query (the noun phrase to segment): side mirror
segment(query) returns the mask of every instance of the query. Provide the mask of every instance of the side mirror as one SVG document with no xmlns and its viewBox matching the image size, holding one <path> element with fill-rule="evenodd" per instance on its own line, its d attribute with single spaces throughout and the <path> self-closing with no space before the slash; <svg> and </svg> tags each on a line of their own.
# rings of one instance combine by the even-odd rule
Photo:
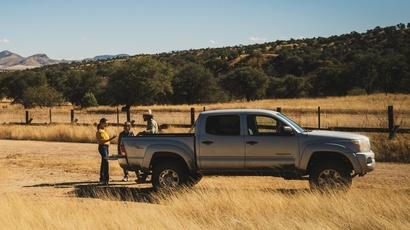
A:
<svg viewBox="0 0 410 230">
<path fill-rule="evenodd" d="M 284 126 L 283 129 L 283 134 L 286 135 L 293 135 L 293 133 L 294 133 L 292 128 L 288 126 Z"/>
</svg>

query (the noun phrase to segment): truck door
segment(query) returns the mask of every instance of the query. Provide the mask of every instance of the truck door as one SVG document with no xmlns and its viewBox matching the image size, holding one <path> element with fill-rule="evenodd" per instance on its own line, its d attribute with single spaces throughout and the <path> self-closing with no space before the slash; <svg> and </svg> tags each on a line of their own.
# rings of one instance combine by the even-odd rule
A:
<svg viewBox="0 0 410 230">
<path fill-rule="evenodd" d="M 247 169 L 265 169 L 278 167 L 284 165 L 294 165 L 297 154 L 299 150 L 297 137 L 296 135 L 283 132 L 284 123 L 278 119 L 267 115 L 247 115 L 247 127 L 248 135 L 245 136 L 246 149 L 245 164 Z"/>
<path fill-rule="evenodd" d="M 245 165 L 245 154 L 244 137 L 241 133 L 241 120 L 240 115 L 207 115 L 204 127 L 201 127 L 201 134 L 199 142 L 199 161 L 202 169 L 207 170 L 218 169 L 216 170 L 231 169 L 244 169 Z"/>
</svg>

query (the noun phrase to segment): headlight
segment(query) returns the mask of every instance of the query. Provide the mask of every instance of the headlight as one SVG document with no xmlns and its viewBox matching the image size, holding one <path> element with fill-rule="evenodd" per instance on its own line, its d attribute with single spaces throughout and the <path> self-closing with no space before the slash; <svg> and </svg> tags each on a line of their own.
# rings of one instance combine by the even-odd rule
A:
<svg viewBox="0 0 410 230">
<path fill-rule="evenodd" d="M 358 152 L 366 152 L 370 151 L 370 141 L 367 139 L 362 139 L 360 140 L 353 140 L 352 143 L 355 148 Z"/>
</svg>

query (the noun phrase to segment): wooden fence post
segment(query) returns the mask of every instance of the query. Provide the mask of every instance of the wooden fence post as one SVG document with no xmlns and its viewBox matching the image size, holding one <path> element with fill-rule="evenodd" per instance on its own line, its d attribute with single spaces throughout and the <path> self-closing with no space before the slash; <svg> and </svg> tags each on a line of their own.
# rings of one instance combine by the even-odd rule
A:
<svg viewBox="0 0 410 230">
<path fill-rule="evenodd" d="M 52 121 L 52 112 L 50 107 L 49 112 L 49 122 L 51 125 Z"/>
<path fill-rule="evenodd" d="M 28 124 L 30 123 L 30 117 L 29 112 L 27 109 L 25 112 L 25 123 Z"/>
<path fill-rule="evenodd" d="M 70 117 L 71 119 L 71 123 L 74 123 L 74 118 L 75 120 L 74 115 L 74 109 L 71 109 Z"/>
<path fill-rule="evenodd" d="M 193 126 L 195 122 L 195 108 L 191 108 L 190 112 L 191 118 L 191 126 Z"/>
<path fill-rule="evenodd" d="M 117 120 L 117 125 L 119 125 L 119 110 L 118 106 L 116 110 Z"/>
<path fill-rule="evenodd" d="M 130 122 L 131 120 L 130 108 L 128 106 L 126 110 L 127 122 Z"/>
<path fill-rule="evenodd" d="M 322 128 L 321 127 L 321 119 L 320 121 L 321 117 L 321 112 L 320 107 L 319 105 L 317 110 L 318 122 L 318 129 Z"/>
<path fill-rule="evenodd" d="M 394 125 L 394 118 L 393 107 L 391 104 L 390 107 L 389 105 L 387 109 L 388 117 L 388 127 L 390 133 L 392 129 L 393 131 Z"/>
<path fill-rule="evenodd" d="M 282 109 L 281 107 L 277 107 L 276 110 L 277 112 L 281 113 Z"/>
<path fill-rule="evenodd" d="M 388 123 L 389 139 L 393 139 L 395 136 L 395 135 L 399 128 L 399 125 L 395 125 L 394 120 L 394 115 L 393 106 L 391 105 L 387 107 L 388 119 Z"/>
</svg>

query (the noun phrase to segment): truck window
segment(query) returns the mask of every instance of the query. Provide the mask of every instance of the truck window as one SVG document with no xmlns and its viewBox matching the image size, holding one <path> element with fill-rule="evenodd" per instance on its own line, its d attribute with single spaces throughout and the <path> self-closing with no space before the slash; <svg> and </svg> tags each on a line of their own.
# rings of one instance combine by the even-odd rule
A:
<svg viewBox="0 0 410 230">
<path fill-rule="evenodd" d="M 283 126 L 282 122 L 279 121 L 272 117 L 267 116 L 249 115 L 247 116 L 248 134 L 249 135 L 275 135 L 280 134 L 281 130 Z"/>
<path fill-rule="evenodd" d="M 217 115 L 213 116 L 208 116 L 206 120 L 206 133 L 214 135 L 240 135 L 240 117 L 237 115 Z"/>
</svg>

